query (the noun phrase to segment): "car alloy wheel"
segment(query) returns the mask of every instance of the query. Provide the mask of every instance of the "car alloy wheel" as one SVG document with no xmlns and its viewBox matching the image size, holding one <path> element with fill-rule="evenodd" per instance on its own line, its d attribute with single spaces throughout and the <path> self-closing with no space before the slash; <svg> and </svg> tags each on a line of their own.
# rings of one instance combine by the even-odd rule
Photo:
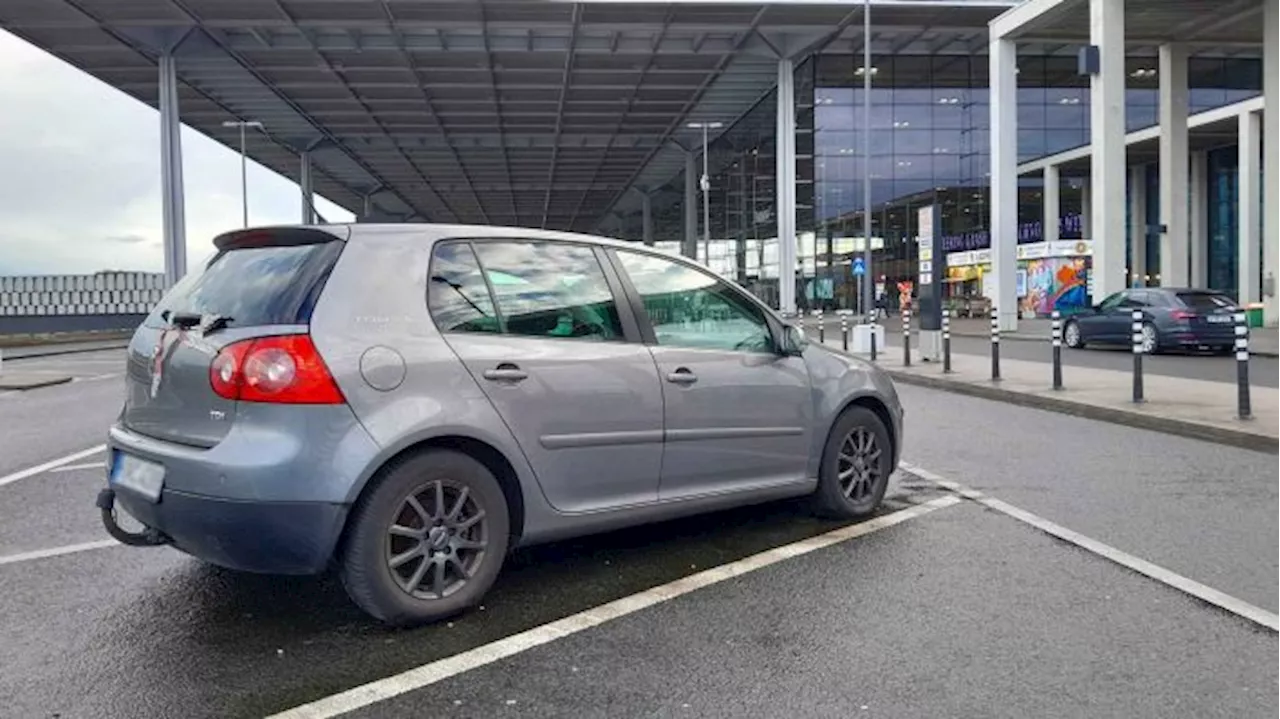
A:
<svg viewBox="0 0 1280 719">
<path fill-rule="evenodd" d="M 1141 329 L 1141 343 L 1143 354 L 1154 354 L 1158 347 L 1158 334 L 1156 329 L 1152 324 L 1144 323 Z"/>
<path fill-rule="evenodd" d="M 857 426 L 847 435 L 841 445 L 838 457 L 838 477 L 841 490 L 845 497 L 856 503 L 862 503 L 874 492 L 881 473 L 881 455 L 883 450 L 879 445 L 875 435 L 865 427 Z"/>
<path fill-rule="evenodd" d="M 402 590 L 418 599 L 443 599 L 460 590 L 472 577 L 485 558 L 489 529 L 484 508 L 466 485 L 446 479 L 435 479 L 414 489 L 406 496 L 387 531 L 387 565 L 396 583 Z"/>
<path fill-rule="evenodd" d="M 1078 348 L 1082 345 L 1080 328 L 1077 322 L 1068 322 L 1064 331 L 1064 339 L 1067 346 L 1071 348 Z"/>
</svg>

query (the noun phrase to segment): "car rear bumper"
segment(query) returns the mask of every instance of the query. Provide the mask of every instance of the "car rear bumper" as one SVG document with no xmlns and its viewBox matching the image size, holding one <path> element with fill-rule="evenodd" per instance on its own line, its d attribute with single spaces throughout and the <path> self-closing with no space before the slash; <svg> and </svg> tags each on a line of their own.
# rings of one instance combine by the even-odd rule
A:
<svg viewBox="0 0 1280 719">
<path fill-rule="evenodd" d="M 1202 347 L 1219 348 L 1225 348 L 1233 346 L 1235 338 L 1233 327 L 1229 326 L 1225 330 L 1217 329 L 1209 331 L 1204 330 L 1176 328 L 1168 332 L 1161 339 L 1162 343 L 1183 348 L 1193 349 Z"/>
<path fill-rule="evenodd" d="M 175 548 L 209 563 L 243 571 L 277 574 L 317 574 L 327 569 L 345 520 L 347 508 L 343 505 L 313 502 L 263 502 L 228 500 L 169 490 L 163 491 L 160 500 L 154 503 L 127 489 L 116 487 L 115 502 L 142 523 L 167 535 Z"/>
</svg>

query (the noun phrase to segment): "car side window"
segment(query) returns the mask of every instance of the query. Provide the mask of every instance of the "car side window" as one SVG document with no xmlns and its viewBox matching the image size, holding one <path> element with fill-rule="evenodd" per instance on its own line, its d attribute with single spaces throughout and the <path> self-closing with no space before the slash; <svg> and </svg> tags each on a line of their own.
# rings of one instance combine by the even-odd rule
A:
<svg viewBox="0 0 1280 719">
<path fill-rule="evenodd" d="M 493 242 L 475 242 L 475 247 L 508 334 L 534 337 L 571 338 L 602 341 L 621 340 L 623 336 L 616 303 L 594 249 L 590 246 L 556 242 L 531 241 Z"/>
<path fill-rule="evenodd" d="M 616 255 L 639 293 L 655 334 L 658 345 L 690 348 L 769 353 L 773 351 L 772 337 L 763 311 L 740 292 L 714 276 L 684 264 L 652 255 L 620 251 Z"/>
<path fill-rule="evenodd" d="M 1125 293 L 1125 297 L 1122 305 L 1127 308 L 1140 308 L 1150 306 L 1151 304 L 1148 292 L 1140 290 L 1132 290 Z"/>
<path fill-rule="evenodd" d="M 436 245 L 431 262 L 428 295 L 429 309 L 441 331 L 495 333 L 501 331 L 489 292 L 474 255 L 468 243 L 453 242 Z"/>
</svg>

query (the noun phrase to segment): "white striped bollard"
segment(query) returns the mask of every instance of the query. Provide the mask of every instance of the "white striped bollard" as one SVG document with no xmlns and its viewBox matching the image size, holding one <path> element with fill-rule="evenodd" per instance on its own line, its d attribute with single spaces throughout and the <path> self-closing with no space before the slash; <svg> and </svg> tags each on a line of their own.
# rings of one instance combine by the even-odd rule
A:
<svg viewBox="0 0 1280 719">
<path fill-rule="evenodd" d="M 1000 334 L 997 308 L 993 307 L 991 311 L 991 377 L 992 381 L 1000 381 Z"/>
<path fill-rule="evenodd" d="M 1142 357 L 1144 352 L 1143 343 L 1143 313 L 1141 309 L 1134 309 L 1131 313 L 1131 333 L 1133 360 L 1133 379 L 1132 400 L 1135 404 L 1145 402 L 1144 394 L 1143 365 Z"/>
<path fill-rule="evenodd" d="M 841 329 L 842 349 L 847 352 L 849 348 L 849 334 L 848 315 L 843 313 L 840 315 Z"/>
<path fill-rule="evenodd" d="M 950 313 L 949 309 L 942 309 L 941 325 L 943 348 L 943 370 L 944 374 L 952 373 L 951 360 L 950 317 Z"/>
<path fill-rule="evenodd" d="M 1062 354 L 1062 332 L 1061 313 L 1057 310 L 1053 310 L 1051 315 L 1052 321 L 1052 364 L 1053 362 L 1052 375 L 1053 383 L 1052 388 L 1060 391 L 1063 387 L 1061 358 Z"/>
<path fill-rule="evenodd" d="M 819 309 L 814 311 L 814 315 L 816 316 L 818 324 L 818 328 L 819 344 L 825 344 L 825 325 L 823 319 L 823 311 Z"/>
<path fill-rule="evenodd" d="M 1248 338 L 1249 332 L 1246 313 L 1239 312 L 1234 315 L 1235 347 L 1235 354 L 1237 362 L 1237 384 L 1238 418 L 1244 420 L 1252 419 L 1249 380 L 1249 359 Z"/>
<path fill-rule="evenodd" d="M 911 340 L 911 315 L 909 307 L 904 307 L 902 315 L 903 340 L 904 360 L 904 366 L 911 366 L 911 354 L 910 350 Z"/>
</svg>

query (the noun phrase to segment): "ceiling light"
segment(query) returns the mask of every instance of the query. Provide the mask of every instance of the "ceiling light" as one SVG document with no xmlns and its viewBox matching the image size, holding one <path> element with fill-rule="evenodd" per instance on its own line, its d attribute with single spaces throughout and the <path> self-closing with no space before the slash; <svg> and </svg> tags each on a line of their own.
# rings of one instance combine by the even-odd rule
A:
<svg viewBox="0 0 1280 719">
<path fill-rule="evenodd" d="M 1066 105 L 1078 105 L 1080 102 L 1080 98 L 1076 97 L 1064 97 L 1059 99 L 1059 104 Z"/>
<path fill-rule="evenodd" d="M 1152 68 L 1138 68 L 1130 73 L 1130 77 L 1137 79 L 1145 79 L 1153 77 L 1157 74 L 1157 70 Z"/>
<path fill-rule="evenodd" d="M 857 67 L 854 74 L 858 76 L 862 76 L 867 73 L 865 67 Z M 870 69 L 870 73 L 873 77 L 878 74 L 878 67 L 872 65 Z"/>
</svg>

